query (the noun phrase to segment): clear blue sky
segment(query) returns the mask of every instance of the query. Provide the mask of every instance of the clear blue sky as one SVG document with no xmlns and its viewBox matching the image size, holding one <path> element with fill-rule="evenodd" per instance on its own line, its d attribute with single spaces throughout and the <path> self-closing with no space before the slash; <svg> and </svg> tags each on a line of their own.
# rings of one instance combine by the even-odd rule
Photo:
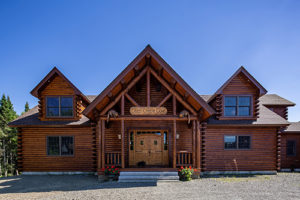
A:
<svg viewBox="0 0 300 200">
<path fill-rule="evenodd" d="M 28 101 L 31 107 L 37 105 L 37 99 L 29 93 L 55 65 L 85 94 L 99 94 L 132 60 L 148 43 L 200 94 L 212 94 L 242 65 L 271 93 L 276 93 L 298 104 L 296 107 L 289 109 L 289 121 L 300 121 L 300 115 L 300 0 L 290 0 L 208 1 L 100 1 L 51 0 L 46 1 L 16 0 L 0 0 L 0 94 L 4 93 L 10 96 L 18 114 L 23 111 L 25 102 Z"/>
</svg>

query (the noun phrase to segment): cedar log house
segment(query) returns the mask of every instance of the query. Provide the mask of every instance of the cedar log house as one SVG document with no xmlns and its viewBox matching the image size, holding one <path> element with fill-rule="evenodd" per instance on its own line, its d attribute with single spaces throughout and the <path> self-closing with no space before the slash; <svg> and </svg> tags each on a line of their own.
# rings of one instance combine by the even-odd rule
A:
<svg viewBox="0 0 300 200">
<path fill-rule="evenodd" d="M 94 173 L 103 174 L 103 168 L 107 166 L 119 166 L 121 171 L 155 170 L 174 171 L 181 166 L 191 166 L 196 169 L 197 173 L 250 171 L 275 173 L 283 167 L 287 168 L 300 167 L 300 152 L 295 149 L 300 146 L 300 139 L 299 135 L 300 126 L 296 123 L 290 128 L 286 129 L 290 124 L 287 120 L 287 108 L 295 104 L 275 94 L 267 94 L 267 90 L 242 66 L 212 95 L 198 95 L 149 45 L 97 96 L 85 95 L 55 67 L 49 73 L 30 93 L 39 100 L 38 105 L 9 124 L 18 128 L 18 167 L 21 172 L 33 174 L 54 172 L 79 173 Z"/>
</svg>

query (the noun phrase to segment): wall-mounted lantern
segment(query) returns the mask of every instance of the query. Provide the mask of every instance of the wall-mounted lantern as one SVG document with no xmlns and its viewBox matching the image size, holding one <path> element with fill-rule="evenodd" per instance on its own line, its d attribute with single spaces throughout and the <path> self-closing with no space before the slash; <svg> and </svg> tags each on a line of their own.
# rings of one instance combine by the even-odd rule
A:
<svg viewBox="0 0 300 200">
<path fill-rule="evenodd" d="M 178 138 L 179 140 L 180 136 L 177 132 L 176 137 L 177 140 Z"/>
<path fill-rule="evenodd" d="M 119 135 L 118 133 L 118 139 L 121 139 L 122 138 L 120 133 Z"/>
</svg>

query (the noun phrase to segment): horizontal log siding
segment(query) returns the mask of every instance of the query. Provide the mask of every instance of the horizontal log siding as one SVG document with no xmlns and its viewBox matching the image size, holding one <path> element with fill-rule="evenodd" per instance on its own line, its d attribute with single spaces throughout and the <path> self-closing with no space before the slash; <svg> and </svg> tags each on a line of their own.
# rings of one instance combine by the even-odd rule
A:
<svg viewBox="0 0 300 200">
<path fill-rule="evenodd" d="M 206 171 L 238 171 L 248 170 L 253 171 L 272 170 L 276 170 L 276 128 L 240 128 L 232 127 L 224 128 L 210 127 L 208 126 L 206 130 L 205 145 L 205 155 Z M 247 135 L 251 136 L 251 150 L 224 150 L 224 135 Z"/>
<path fill-rule="evenodd" d="M 300 168 L 300 134 L 298 133 L 294 134 L 288 133 L 283 133 L 281 139 L 281 168 Z M 287 156 L 286 153 L 287 144 L 287 140 L 295 140 L 296 142 L 296 155 L 294 156 Z"/>
<path fill-rule="evenodd" d="M 94 151 L 95 145 L 93 142 L 93 135 L 92 128 L 81 128 L 22 128 L 22 149 L 23 167 L 23 171 L 96 171 L 96 156 Z M 47 136 L 74 136 L 74 156 L 47 156 L 47 150 L 46 148 L 47 144 L 46 139 Z"/>
<path fill-rule="evenodd" d="M 185 121 L 177 121 L 177 134 L 179 134 L 180 135 L 176 142 L 176 147 L 177 151 L 185 151 L 192 152 L 192 126 L 188 127 L 187 122 Z M 192 124 L 192 120 L 190 123 Z"/>
<path fill-rule="evenodd" d="M 232 80 L 223 90 L 222 94 L 225 95 L 251 95 L 253 96 L 252 101 L 252 111 L 253 117 L 257 117 L 258 115 L 258 101 L 255 101 L 258 99 L 258 95 L 259 91 L 251 82 L 247 81 L 247 79 L 243 74 L 239 74 L 239 75 L 232 79 Z M 223 106 L 224 103 L 223 102 L 218 106 Z M 223 109 L 221 115 L 223 116 L 224 114 Z M 242 118 L 240 117 L 235 117 L 238 118 Z"/>
<path fill-rule="evenodd" d="M 75 95 L 75 91 L 69 83 L 59 76 L 55 76 L 47 86 L 40 91 L 39 96 L 39 103 L 40 111 L 39 115 L 41 120 L 43 121 L 47 121 L 68 120 L 72 119 L 76 120 L 79 120 L 82 116 L 81 112 L 85 109 L 86 105 L 83 104 L 81 97 Z M 46 115 L 46 96 L 55 96 L 57 95 L 64 95 L 73 96 L 74 100 L 73 104 L 74 108 L 74 117 L 68 118 L 47 118 Z"/>
</svg>

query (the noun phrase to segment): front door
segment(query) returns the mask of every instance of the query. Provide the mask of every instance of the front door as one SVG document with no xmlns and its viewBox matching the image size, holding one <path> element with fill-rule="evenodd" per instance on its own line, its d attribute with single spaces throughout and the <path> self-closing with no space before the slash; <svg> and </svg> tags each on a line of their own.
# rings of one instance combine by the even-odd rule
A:
<svg viewBox="0 0 300 200">
<path fill-rule="evenodd" d="M 135 131 L 131 131 L 131 135 L 132 133 L 133 135 L 131 138 L 131 144 L 134 144 L 134 148 L 130 148 L 130 161 L 131 165 L 134 165 L 139 167 L 146 166 L 164 166 L 168 164 L 167 131 L 163 131 L 159 130 L 158 131 L 152 130 L 137 130 Z"/>
</svg>

